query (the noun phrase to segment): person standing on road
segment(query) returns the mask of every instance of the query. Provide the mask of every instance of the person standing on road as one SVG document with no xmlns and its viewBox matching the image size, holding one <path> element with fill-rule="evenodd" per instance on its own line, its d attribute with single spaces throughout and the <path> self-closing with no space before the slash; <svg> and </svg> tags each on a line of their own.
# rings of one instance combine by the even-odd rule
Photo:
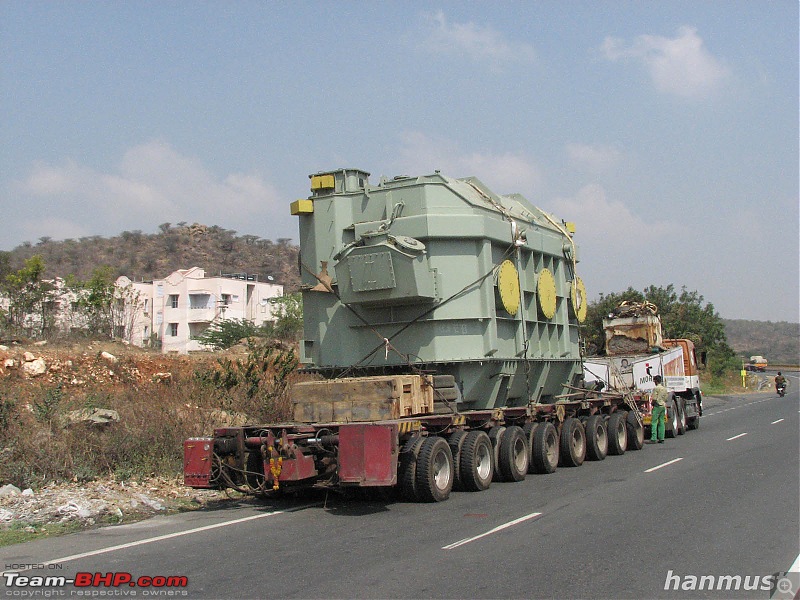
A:
<svg viewBox="0 0 800 600">
<path fill-rule="evenodd" d="M 669 393 L 666 387 L 662 385 L 662 377 L 656 374 L 653 379 L 655 386 L 651 393 L 652 410 L 651 421 L 651 436 L 650 443 L 664 443 L 666 423 L 666 403 L 669 397 Z"/>
</svg>

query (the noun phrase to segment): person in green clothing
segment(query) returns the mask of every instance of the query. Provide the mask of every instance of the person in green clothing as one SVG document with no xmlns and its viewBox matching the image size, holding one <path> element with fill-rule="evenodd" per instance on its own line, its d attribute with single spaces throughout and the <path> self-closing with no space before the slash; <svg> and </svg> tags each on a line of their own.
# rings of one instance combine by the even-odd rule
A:
<svg viewBox="0 0 800 600">
<path fill-rule="evenodd" d="M 664 443 L 666 423 L 666 403 L 669 397 L 669 393 L 666 387 L 662 385 L 662 377 L 659 375 L 654 375 L 653 380 L 656 385 L 651 394 L 652 407 L 651 428 L 651 438 L 650 443 Z"/>
</svg>

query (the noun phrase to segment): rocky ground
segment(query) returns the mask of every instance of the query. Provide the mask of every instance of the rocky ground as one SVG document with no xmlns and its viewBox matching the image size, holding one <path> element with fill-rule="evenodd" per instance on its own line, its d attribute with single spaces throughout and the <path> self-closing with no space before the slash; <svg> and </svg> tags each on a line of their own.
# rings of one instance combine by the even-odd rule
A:
<svg viewBox="0 0 800 600">
<path fill-rule="evenodd" d="M 226 498 L 223 493 L 210 490 L 196 490 L 183 486 L 181 478 L 169 479 L 154 477 L 141 482 L 106 480 L 83 483 L 52 483 L 36 491 L 29 489 L 22 490 L 10 484 L 0 487 L 0 531 L 14 527 L 23 529 L 31 533 L 47 531 L 47 526 L 68 525 L 73 529 L 135 521 L 158 514 L 203 507 Z"/>
</svg>

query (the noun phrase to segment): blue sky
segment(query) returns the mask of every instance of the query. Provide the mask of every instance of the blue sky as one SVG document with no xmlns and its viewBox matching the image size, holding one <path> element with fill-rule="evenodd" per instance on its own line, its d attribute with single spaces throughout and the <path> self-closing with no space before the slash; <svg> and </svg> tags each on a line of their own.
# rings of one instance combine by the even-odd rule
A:
<svg viewBox="0 0 800 600">
<path fill-rule="evenodd" d="M 540 208 L 576 223 L 582 261 L 578 268 L 592 299 L 603 293 L 668 284 L 699 291 L 726 318 L 799 321 L 798 170 L 798 2 L 754 2 L 303 2 L 28 2 L 0 1 L 0 249 L 8 250 L 25 241 L 116 235 L 127 229 L 155 233 L 161 223 L 200 222 L 270 239 L 297 238 L 297 223 L 289 214 L 289 202 L 308 195 L 308 173 L 345 166 L 370 170 L 374 183 L 382 175 L 442 173 L 456 177 L 475 175 L 500 194 L 519 192 Z"/>
</svg>

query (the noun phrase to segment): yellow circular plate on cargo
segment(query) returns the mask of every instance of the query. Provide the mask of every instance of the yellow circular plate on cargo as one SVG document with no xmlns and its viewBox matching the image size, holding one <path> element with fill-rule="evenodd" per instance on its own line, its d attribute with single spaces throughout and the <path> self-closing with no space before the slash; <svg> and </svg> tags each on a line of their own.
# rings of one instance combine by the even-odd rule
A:
<svg viewBox="0 0 800 600">
<path fill-rule="evenodd" d="M 552 319 L 556 311 L 556 286 L 554 277 L 549 269 L 545 268 L 538 274 L 537 290 L 537 294 L 539 306 L 542 313 L 547 319 Z"/>
<path fill-rule="evenodd" d="M 505 260 L 501 265 L 499 270 L 497 283 L 501 301 L 504 308 L 509 314 L 514 315 L 519 308 L 520 300 L 520 289 L 518 272 L 513 263 L 509 260 Z"/>
<path fill-rule="evenodd" d="M 580 277 L 576 277 L 571 286 L 571 304 L 574 314 L 579 322 L 582 323 L 586 320 L 588 310 L 587 301 L 587 293 L 584 283 Z"/>
</svg>

